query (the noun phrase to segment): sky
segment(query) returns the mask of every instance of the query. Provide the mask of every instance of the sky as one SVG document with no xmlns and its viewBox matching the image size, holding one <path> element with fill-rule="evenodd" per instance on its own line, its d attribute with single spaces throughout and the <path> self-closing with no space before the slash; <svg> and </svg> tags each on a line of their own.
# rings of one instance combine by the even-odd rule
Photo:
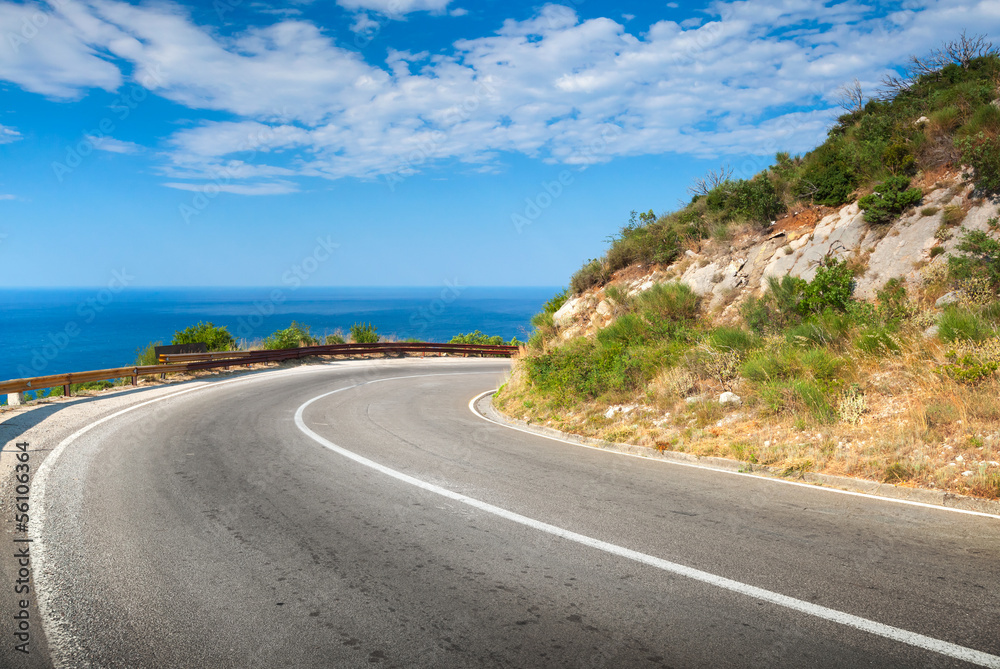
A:
<svg viewBox="0 0 1000 669">
<path fill-rule="evenodd" d="M 725 164 L 745 179 L 769 165 L 776 151 L 802 153 L 819 144 L 838 113 L 838 89 L 855 79 L 873 96 L 883 75 L 966 31 L 1000 37 L 1000 2 L 992 0 L 658 2 L 575 0 L 546 4 L 461 0 L 298 0 L 270 3 L 242 0 L 124 2 L 120 0 L 0 2 L 0 287 L 107 286 L 326 286 L 563 285 L 587 259 L 600 256 L 633 210 L 665 213 L 681 206 L 694 179 Z"/>
</svg>

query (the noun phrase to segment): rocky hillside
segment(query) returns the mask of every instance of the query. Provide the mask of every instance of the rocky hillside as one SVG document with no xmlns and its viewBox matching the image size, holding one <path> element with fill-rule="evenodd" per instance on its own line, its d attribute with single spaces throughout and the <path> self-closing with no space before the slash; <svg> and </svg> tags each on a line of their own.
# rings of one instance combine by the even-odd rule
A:
<svg viewBox="0 0 1000 669">
<path fill-rule="evenodd" d="M 749 230 L 722 242 L 707 240 L 686 251 L 681 259 L 668 265 L 632 265 L 615 273 L 605 286 L 591 288 L 569 298 L 553 316 L 559 339 L 566 340 L 583 335 L 592 335 L 615 319 L 615 301 L 605 298 L 608 287 L 621 289 L 631 297 L 661 282 L 675 280 L 686 284 L 703 299 L 706 312 L 720 322 L 738 320 L 739 307 L 747 297 L 767 291 L 769 277 L 795 276 L 810 281 L 824 258 L 835 258 L 856 266 L 854 296 L 872 301 L 891 278 L 903 279 L 910 295 L 928 295 L 937 301 L 944 284 L 934 278 L 947 273 L 947 261 L 967 231 L 978 230 L 996 237 L 1000 205 L 976 194 L 968 171 L 945 169 L 916 178 L 915 185 L 925 192 L 921 205 L 912 208 L 891 225 L 873 225 L 866 222 L 857 201 L 839 208 L 805 206 L 780 217 L 763 231 Z"/>
<path fill-rule="evenodd" d="M 586 262 L 563 294 L 555 296 L 533 322 L 536 329 L 495 404 L 516 418 L 614 442 L 737 459 L 747 468 L 768 466 L 788 475 L 816 471 L 1000 498 L 1000 193 L 1000 55 L 984 38 L 963 38 L 914 61 L 911 74 L 887 79 L 886 89 L 866 102 L 857 89 L 824 144 L 802 157 L 779 152 L 772 166 L 751 178 L 737 179 L 725 168 L 694 185 L 692 201 L 677 212 L 635 214 L 619 232 L 604 257 Z"/>
</svg>

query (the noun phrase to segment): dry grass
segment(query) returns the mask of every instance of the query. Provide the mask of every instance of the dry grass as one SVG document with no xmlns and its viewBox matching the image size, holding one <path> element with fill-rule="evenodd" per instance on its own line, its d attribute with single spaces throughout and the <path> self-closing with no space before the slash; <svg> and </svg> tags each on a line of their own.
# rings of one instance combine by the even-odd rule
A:
<svg viewBox="0 0 1000 669">
<path fill-rule="evenodd" d="M 607 403 L 593 402 L 574 407 L 575 414 L 554 408 L 535 398 L 519 370 L 503 390 L 497 406 L 509 415 L 586 436 L 668 450 L 728 458 L 775 467 L 792 477 L 811 471 L 992 498 L 1000 497 L 1000 383 L 996 375 L 976 385 L 961 384 L 934 370 L 945 362 L 943 346 L 925 343 L 918 335 L 898 355 L 881 358 L 852 352 L 847 374 L 857 383 L 865 405 L 850 421 L 840 417 L 830 423 L 817 422 L 803 405 L 790 402 L 781 411 L 770 411 L 744 380 L 734 390 L 745 399 L 744 407 L 722 407 L 717 401 L 721 386 L 714 379 L 694 377 L 688 369 L 666 369 L 656 376 L 645 393 L 621 401 L 634 409 L 606 418 Z"/>
</svg>

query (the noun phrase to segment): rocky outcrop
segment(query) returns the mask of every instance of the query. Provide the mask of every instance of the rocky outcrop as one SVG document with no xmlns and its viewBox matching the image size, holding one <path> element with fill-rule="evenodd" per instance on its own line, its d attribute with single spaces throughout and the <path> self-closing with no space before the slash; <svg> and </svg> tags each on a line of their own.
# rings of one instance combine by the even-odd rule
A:
<svg viewBox="0 0 1000 669">
<path fill-rule="evenodd" d="M 878 291 L 892 278 L 901 278 L 914 288 L 923 281 L 922 269 L 932 262 L 941 263 L 960 241 L 964 230 L 980 230 L 996 235 L 989 222 L 1000 215 L 999 203 L 973 199 L 972 187 L 964 182 L 960 173 L 943 174 L 940 181 L 925 189 L 924 202 L 891 225 L 870 226 L 855 202 L 804 225 L 797 224 L 800 212 L 778 221 L 765 232 L 750 236 L 720 251 L 700 253 L 690 250 L 671 266 L 647 268 L 646 272 L 623 270 L 624 276 L 615 276 L 611 281 L 632 296 L 666 280 L 681 280 L 704 298 L 709 310 L 721 310 L 724 314 L 749 295 L 766 290 L 769 277 L 794 276 L 810 280 L 824 257 L 855 259 L 868 267 L 857 279 L 855 295 L 863 299 L 874 299 Z M 614 320 L 615 307 L 601 288 L 570 298 L 553 317 L 561 336 L 566 339 L 595 332 Z M 951 228 L 944 224 L 945 212 L 948 207 L 961 218 Z"/>
</svg>

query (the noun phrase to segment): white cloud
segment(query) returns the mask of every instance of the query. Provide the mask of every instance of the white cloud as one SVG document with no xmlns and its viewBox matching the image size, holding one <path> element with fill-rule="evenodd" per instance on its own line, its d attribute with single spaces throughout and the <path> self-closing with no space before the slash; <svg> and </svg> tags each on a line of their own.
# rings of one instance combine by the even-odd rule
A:
<svg viewBox="0 0 1000 669">
<path fill-rule="evenodd" d="M 582 20 L 571 8 L 548 4 L 526 21 L 507 20 L 490 36 L 459 40 L 445 52 L 413 54 L 391 49 L 381 68 L 338 46 L 319 27 L 301 20 L 287 20 L 225 36 L 196 25 L 186 10 L 171 4 L 130 5 L 118 0 L 65 1 L 61 26 L 73 48 L 51 62 L 76 55 L 115 68 L 92 54 L 108 52 L 126 63 L 156 94 L 191 108 L 220 111 L 235 117 L 230 122 L 205 121 L 169 136 L 163 174 L 172 180 L 225 182 L 225 193 L 292 192 L 295 177 L 339 178 L 413 174 L 441 161 L 459 161 L 476 170 L 493 171 L 507 151 L 554 163 L 583 166 L 623 156 L 673 152 L 701 156 L 808 150 L 825 135 L 838 86 L 856 77 L 870 84 L 911 53 L 926 51 L 968 25 L 981 32 L 1000 31 L 999 4 L 988 0 L 931 0 L 876 20 L 870 8 L 852 0 L 829 6 L 805 0 L 779 0 L 773 3 L 715 2 L 698 26 L 661 20 L 640 34 L 609 18 Z M 39 69 L 30 83 L 0 73 L 30 90 L 55 89 L 72 98 L 97 85 L 92 70 L 68 64 Z M 384 13 L 446 9 L 446 0 L 390 4 L 391 0 L 342 0 L 364 20 L 375 22 L 365 11 Z M 203 185 L 170 181 L 169 187 L 196 190 Z"/>
<path fill-rule="evenodd" d="M 123 79 L 119 69 L 101 58 L 90 42 L 94 21 L 87 24 L 76 23 L 70 19 L 77 7 L 68 0 L 64 13 L 57 13 L 44 6 L 32 3 L 24 4 L 0 3 L 0 79 L 15 83 L 26 90 L 55 98 L 77 99 L 86 88 L 100 88 L 111 91 L 119 87 Z"/>
<path fill-rule="evenodd" d="M 116 139 L 109 137 L 100 137 L 89 135 L 84 136 L 93 145 L 95 149 L 108 152 L 123 154 L 134 154 L 142 151 L 143 147 L 137 144 Z"/>
<path fill-rule="evenodd" d="M 456 8 L 449 11 L 449 15 L 453 17 L 460 17 L 465 16 L 469 14 L 469 10 L 462 8 Z"/>
<path fill-rule="evenodd" d="M 443 12 L 451 0 L 337 0 L 337 4 L 349 10 L 368 10 L 377 12 L 390 17 L 397 17 L 419 11 Z"/>
<path fill-rule="evenodd" d="M 0 125 L 0 145 L 17 141 L 22 139 L 21 134 L 16 130 L 6 126 Z"/>
<path fill-rule="evenodd" d="M 16 200 L 17 198 L 15 195 L 11 194 L 0 194 L 0 201 L 7 200 Z"/>
<path fill-rule="evenodd" d="M 168 182 L 162 185 L 172 188 L 187 191 L 209 194 L 220 192 L 244 195 L 276 195 L 293 193 L 299 190 L 295 183 L 280 181 L 276 182 L 253 184 L 238 184 L 218 183 L 196 184 Z"/>
<path fill-rule="evenodd" d="M 350 29 L 351 31 L 360 34 L 369 33 L 378 30 L 380 26 L 379 22 L 373 19 L 365 12 L 360 12 L 355 16 L 355 20 Z"/>
</svg>

